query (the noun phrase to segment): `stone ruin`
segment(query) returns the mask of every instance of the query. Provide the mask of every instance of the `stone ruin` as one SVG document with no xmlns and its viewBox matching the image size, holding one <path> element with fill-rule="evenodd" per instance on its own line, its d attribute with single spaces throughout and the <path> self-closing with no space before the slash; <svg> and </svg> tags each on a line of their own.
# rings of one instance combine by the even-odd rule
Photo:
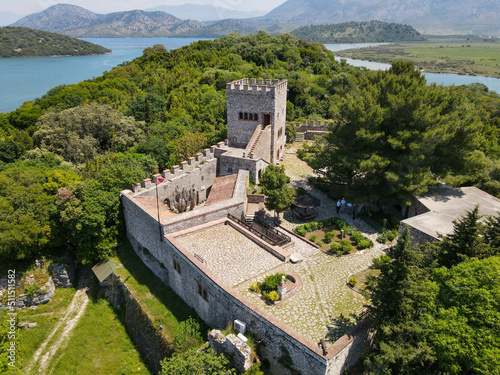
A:
<svg viewBox="0 0 500 375">
<path fill-rule="evenodd" d="M 169 205 L 171 210 L 178 213 L 182 213 L 193 210 L 198 202 L 196 200 L 195 188 L 187 190 L 184 186 L 181 191 L 178 186 L 175 189 L 174 198 L 171 200 L 166 199 L 165 202 L 168 206 Z"/>
<path fill-rule="evenodd" d="M 230 362 L 231 366 L 238 370 L 240 373 L 244 373 L 250 369 L 253 364 L 252 355 L 252 351 L 248 344 L 242 339 L 234 334 L 230 334 L 226 336 L 219 330 L 212 330 L 209 334 L 208 338 L 211 348 L 218 354 L 224 354 Z"/>
</svg>

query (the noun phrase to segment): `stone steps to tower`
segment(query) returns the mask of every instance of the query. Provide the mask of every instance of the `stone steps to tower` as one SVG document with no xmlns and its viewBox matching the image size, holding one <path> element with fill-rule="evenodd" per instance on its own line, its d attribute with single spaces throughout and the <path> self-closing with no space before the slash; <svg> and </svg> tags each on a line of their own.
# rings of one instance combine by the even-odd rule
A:
<svg viewBox="0 0 500 375">
<path fill-rule="evenodd" d="M 255 141 L 252 146 L 250 150 L 250 152 L 254 152 L 256 147 L 260 140 L 263 133 L 263 132 L 264 131 L 260 130 L 258 135 L 255 140 Z"/>
</svg>

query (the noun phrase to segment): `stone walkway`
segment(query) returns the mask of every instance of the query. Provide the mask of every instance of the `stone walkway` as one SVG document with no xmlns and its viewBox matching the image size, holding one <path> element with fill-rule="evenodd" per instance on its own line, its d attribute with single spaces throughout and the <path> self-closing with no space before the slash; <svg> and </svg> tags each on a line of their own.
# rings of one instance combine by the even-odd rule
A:
<svg viewBox="0 0 500 375">
<path fill-rule="evenodd" d="M 291 177 L 291 184 L 295 187 L 301 186 L 314 196 L 321 200 L 317 220 L 338 216 L 355 227 L 374 242 L 374 247 L 346 256 L 339 257 L 328 255 L 298 238 L 293 238 L 295 244 L 286 250 L 293 252 L 300 252 L 306 259 L 301 263 L 295 264 L 287 263 L 267 272 L 266 275 L 290 271 L 297 273 L 302 277 L 303 289 L 288 299 L 273 306 L 268 304 L 257 294 L 248 290 L 253 281 L 260 281 L 264 280 L 264 275 L 255 277 L 235 287 L 238 291 L 291 327 L 305 336 L 316 342 L 323 338 L 330 342 L 334 342 L 349 330 L 355 321 L 355 316 L 363 311 L 366 300 L 360 295 L 349 288 L 346 284 L 348 277 L 367 268 L 372 265 L 374 259 L 383 254 L 386 246 L 376 242 L 378 233 L 360 219 L 353 221 L 350 213 L 342 213 L 336 216 L 336 203 L 329 198 L 323 193 L 308 184 L 307 178 L 314 175 L 312 169 L 295 155 L 293 148 L 286 151 L 284 163 L 287 175 Z M 291 230 L 300 224 L 290 213 L 286 213 L 282 221 L 282 226 Z M 273 216 L 270 212 L 268 217 Z"/>
</svg>

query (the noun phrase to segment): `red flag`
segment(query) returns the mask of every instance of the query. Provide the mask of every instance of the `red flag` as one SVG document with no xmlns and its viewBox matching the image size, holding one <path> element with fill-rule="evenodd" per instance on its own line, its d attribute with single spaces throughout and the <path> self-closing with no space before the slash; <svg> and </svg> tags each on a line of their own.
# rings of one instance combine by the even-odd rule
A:
<svg viewBox="0 0 500 375">
<path fill-rule="evenodd" d="M 157 185 L 162 184 L 160 183 L 164 182 L 165 178 L 161 177 L 158 177 L 157 180 Z"/>
</svg>

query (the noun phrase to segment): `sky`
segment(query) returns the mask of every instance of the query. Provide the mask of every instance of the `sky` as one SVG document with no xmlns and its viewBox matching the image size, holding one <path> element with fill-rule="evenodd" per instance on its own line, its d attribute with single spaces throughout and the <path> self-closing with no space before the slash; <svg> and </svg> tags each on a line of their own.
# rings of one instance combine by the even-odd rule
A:
<svg viewBox="0 0 500 375">
<path fill-rule="evenodd" d="M 9 12 L 23 15 L 27 15 L 40 12 L 51 6 L 58 4 L 66 4 L 77 5 L 96 13 L 106 13 L 138 9 L 146 9 L 164 5 L 179 5 L 184 3 L 203 4 L 232 9 L 245 10 L 257 10 L 270 11 L 287 0 L 0 0 L 0 12 Z"/>
</svg>

